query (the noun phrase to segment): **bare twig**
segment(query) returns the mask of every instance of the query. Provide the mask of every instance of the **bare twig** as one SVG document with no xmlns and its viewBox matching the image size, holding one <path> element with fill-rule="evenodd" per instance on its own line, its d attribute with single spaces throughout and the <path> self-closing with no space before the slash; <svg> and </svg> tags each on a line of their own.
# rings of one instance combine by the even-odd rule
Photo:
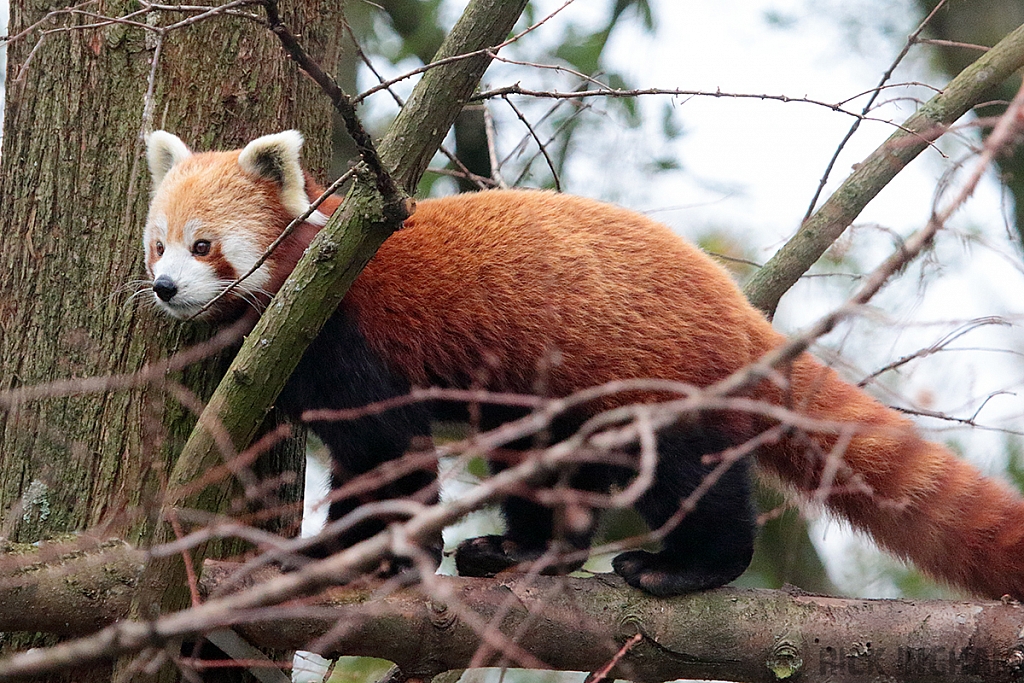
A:
<svg viewBox="0 0 1024 683">
<path fill-rule="evenodd" d="M 465 60 L 485 56 L 492 60 L 501 49 L 520 40 L 524 36 L 538 29 L 576 0 L 566 0 L 561 6 L 532 25 L 508 39 L 492 47 L 468 52 L 436 60 L 392 79 L 383 82 L 352 98 L 353 104 L 357 104 L 371 95 L 382 90 L 389 89 L 396 84 L 417 75 L 439 67 Z"/>
<path fill-rule="evenodd" d="M 607 662 L 603 667 L 587 676 L 584 683 L 599 683 L 608 677 L 613 668 L 618 665 L 624 656 L 644 639 L 642 633 L 637 633 L 626 641 L 614 657 Z"/>
<path fill-rule="evenodd" d="M 375 144 L 357 116 L 355 107 L 357 102 L 343 92 L 333 77 L 306 53 L 296 37 L 281 20 L 276 0 L 262 0 L 271 31 L 278 37 L 287 53 L 320 87 L 329 98 L 342 119 L 362 159 L 374 177 L 377 189 L 384 201 L 384 210 L 387 217 L 399 221 L 407 217 L 404 196 L 379 157 Z"/>
<path fill-rule="evenodd" d="M 946 0 L 940 0 L 928 15 L 907 39 L 902 49 L 879 80 L 861 111 L 862 116 L 866 116 L 873 106 L 883 87 L 891 77 L 896 68 L 903 60 L 909 52 L 910 48 L 917 42 L 920 35 L 935 15 L 946 4 Z M 811 216 L 839 156 L 846 145 L 859 128 L 864 118 L 857 118 L 838 145 L 827 165 L 825 170 L 811 199 L 803 219 L 805 221 Z"/>
<path fill-rule="evenodd" d="M 1024 26 L 1020 26 L 954 78 L 941 93 L 933 98 L 905 122 L 904 128 L 910 131 L 898 130 L 866 158 L 811 218 L 804 222 L 792 239 L 769 260 L 748 282 L 744 291 L 752 303 L 768 315 L 772 315 L 782 296 L 842 233 L 872 198 L 914 158 L 942 134 L 943 127 L 951 125 L 979 101 L 992 88 L 1003 81 L 1024 64 Z"/>
<path fill-rule="evenodd" d="M 719 99 L 752 99 L 785 103 L 796 103 L 809 104 L 826 108 L 832 111 L 862 120 L 882 122 L 900 129 L 900 125 L 886 119 L 876 118 L 846 109 L 841 102 L 828 102 L 806 97 L 796 97 L 783 94 L 757 93 L 747 93 L 668 88 L 615 89 L 602 85 L 599 89 L 566 91 L 529 89 L 518 84 L 515 84 L 477 93 L 473 97 L 474 102 L 515 95 L 543 99 L 566 100 L 579 100 L 593 98 L 632 98 L 653 95 L 684 97 L 709 97 Z"/>
<path fill-rule="evenodd" d="M 540 139 L 533 127 L 520 110 L 509 100 L 507 96 L 501 97 L 512 110 L 527 129 L 530 136 L 532 136 L 538 146 L 539 151 L 543 156 L 547 164 L 552 176 L 556 191 L 561 191 L 561 184 L 556 166 L 547 151 L 545 142 Z"/>
<path fill-rule="evenodd" d="M 923 358 L 937 353 L 954 341 L 976 329 L 989 325 L 1012 326 L 1012 323 L 1001 317 L 995 316 L 990 316 L 973 320 L 948 333 L 934 343 L 911 354 L 906 355 L 880 368 L 858 382 L 857 386 L 862 388 L 873 382 L 877 377 L 900 367 L 915 359 Z"/>
</svg>

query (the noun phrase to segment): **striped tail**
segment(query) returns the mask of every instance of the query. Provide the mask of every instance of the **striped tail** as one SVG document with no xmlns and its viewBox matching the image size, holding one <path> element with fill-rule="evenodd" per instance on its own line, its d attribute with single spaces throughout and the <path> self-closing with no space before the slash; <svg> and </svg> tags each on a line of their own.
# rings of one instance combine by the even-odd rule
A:
<svg viewBox="0 0 1024 683">
<path fill-rule="evenodd" d="M 812 498 L 821 497 L 829 508 L 850 521 L 856 528 L 869 532 L 881 546 L 912 563 L 930 575 L 985 597 L 998 598 L 1006 594 L 1024 600 L 1024 500 L 1007 486 L 985 476 L 941 446 L 922 439 L 908 420 L 842 380 L 806 353 L 793 362 L 788 396 L 780 392 L 774 399 L 804 415 L 839 425 L 839 431 L 793 434 L 761 455 L 759 463 Z"/>
</svg>

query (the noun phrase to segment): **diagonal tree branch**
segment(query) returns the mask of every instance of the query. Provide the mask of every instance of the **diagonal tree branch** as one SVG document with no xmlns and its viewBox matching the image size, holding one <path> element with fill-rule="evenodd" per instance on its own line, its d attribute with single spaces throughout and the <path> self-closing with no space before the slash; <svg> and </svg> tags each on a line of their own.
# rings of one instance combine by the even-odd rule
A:
<svg viewBox="0 0 1024 683">
<path fill-rule="evenodd" d="M 950 82 L 944 90 L 926 103 L 878 148 L 863 161 L 811 218 L 804 222 L 792 239 L 775 254 L 749 281 L 743 291 L 750 301 L 769 316 L 773 315 L 782 296 L 805 273 L 856 218 L 870 201 L 908 164 L 945 132 L 946 128 L 983 100 L 987 93 L 1024 65 L 1024 26 L 1020 26 Z"/>
<path fill-rule="evenodd" d="M 352 282 L 379 246 L 401 223 L 385 221 L 380 198 L 371 184 L 358 181 L 341 209 L 322 230 L 244 344 L 186 444 L 171 479 L 171 485 L 180 484 L 179 477 L 204 470 L 203 463 L 213 465 L 221 460 L 210 438 L 210 425 L 220 423 L 232 437 L 236 448 L 243 448 L 251 439 L 265 412 L 269 409 L 308 344 L 335 309 Z M 384 165 L 403 188 L 414 188 L 428 161 L 490 61 L 485 53 L 427 72 L 378 148 Z M 496 44 L 507 34 L 526 1 L 474 0 L 440 49 L 438 59 Z"/>
<path fill-rule="evenodd" d="M 390 173 L 384 168 L 372 139 L 359 120 L 352 98 L 340 88 L 334 78 L 309 56 L 297 38 L 281 20 L 276 0 L 265 0 L 264 7 L 270 29 L 280 40 L 284 49 L 291 58 L 321 89 L 330 99 L 334 107 L 345 123 L 346 129 L 352 138 L 363 161 L 367 165 L 375 180 L 377 192 L 384 198 L 385 206 L 393 205 L 398 203 L 400 193 Z"/>
</svg>

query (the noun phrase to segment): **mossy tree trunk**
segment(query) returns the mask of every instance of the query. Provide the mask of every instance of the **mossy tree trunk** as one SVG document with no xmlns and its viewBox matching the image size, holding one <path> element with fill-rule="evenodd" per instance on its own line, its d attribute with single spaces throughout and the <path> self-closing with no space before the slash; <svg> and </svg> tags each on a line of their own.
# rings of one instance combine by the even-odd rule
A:
<svg viewBox="0 0 1024 683">
<path fill-rule="evenodd" d="M 139 134 L 156 35 L 123 24 L 81 29 L 94 20 L 60 15 L 44 27 L 67 26 L 75 29 L 50 34 L 36 48 L 37 32 L 10 45 L 0 191 L 0 389 L 14 389 L 52 381 L 129 372 L 201 340 L 210 331 L 169 323 L 144 304 L 146 294 L 131 301 L 129 282 L 144 277 L 140 239 L 150 187 Z M 162 387 L 153 385 L 126 390 L 80 393 L 19 403 L 5 402 L 0 423 L 0 538 L 31 543 L 75 531 L 145 543 L 167 473 L 195 417 Z M 276 38 L 258 23 L 234 17 L 216 17 L 167 35 L 156 72 L 153 126 L 168 128 L 199 149 L 237 146 L 258 135 L 292 126 L 307 133 L 306 162 L 316 172 L 325 169 L 329 157 L 330 103 L 282 54 Z M 297 0 L 286 18 L 314 56 L 330 69 L 340 45 L 341 24 L 338 6 L 325 0 Z M 216 387 L 225 361 L 214 357 L 172 378 L 203 399 Z M 277 471 L 283 457 L 298 474 L 277 496 L 293 502 L 301 497 L 301 443 L 293 442 L 269 455 L 259 467 Z M 17 0 L 11 6 L 10 35 L 15 35 L 63 4 Z M 134 3 L 114 2 L 95 6 L 113 17 L 138 8 Z M 110 670 L 74 673 L 74 680 L 110 680 Z M 0 645 L 21 649 L 36 639 L 9 635 Z M 225 546 L 211 551 L 222 556 L 240 548 Z M 160 26 L 183 18 L 160 15 Z"/>
</svg>

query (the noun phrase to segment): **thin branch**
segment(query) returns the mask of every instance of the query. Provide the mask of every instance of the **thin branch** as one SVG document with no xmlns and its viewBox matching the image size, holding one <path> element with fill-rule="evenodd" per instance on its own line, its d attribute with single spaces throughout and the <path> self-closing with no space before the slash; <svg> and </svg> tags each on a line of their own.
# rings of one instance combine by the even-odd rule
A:
<svg viewBox="0 0 1024 683">
<path fill-rule="evenodd" d="M 281 20 L 276 0 L 264 0 L 263 4 L 271 31 L 279 38 L 286 52 L 296 64 L 314 80 L 328 97 L 344 122 L 347 131 L 355 144 L 360 156 L 374 177 L 376 188 L 383 199 L 385 212 L 389 219 L 400 221 L 407 217 L 403 194 L 379 157 L 375 144 L 359 119 L 355 107 L 357 102 L 343 92 L 333 77 L 321 68 L 319 64 L 308 55 L 295 36 Z"/>
<path fill-rule="evenodd" d="M 452 172 L 448 169 L 432 169 L 431 173 L 444 174 L 467 179 L 474 183 L 480 189 L 487 189 L 491 186 L 486 179 L 471 172 L 454 153 L 443 144 L 438 148 L 458 170 Z M 350 26 L 346 23 L 345 28 L 348 35 L 355 48 L 358 57 L 380 83 L 384 83 L 385 80 L 372 62 L 362 49 Z M 403 99 L 393 88 L 388 86 L 387 91 L 400 109 L 406 105 Z"/>
<path fill-rule="evenodd" d="M 903 128 L 909 131 L 899 130 L 864 160 L 810 219 L 804 222 L 793 238 L 781 249 L 753 276 L 744 289 L 749 301 L 771 317 L 782 296 L 845 230 L 863 209 L 903 168 L 991 90 L 1024 65 L 1024 25 L 1016 29 L 952 80 L 942 93 L 933 98 L 906 121 Z"/>
<path fill-rule="evenodd" d="M 352 98 L 353 104 L 357 104 L 376 92 L 390 88 L 398 83 L 420 74 L 428 72 L 439 67 L 457 63 L 465 60 L 485 57 L 489 60 L 494 58 L 499 51 L 505 47 L 518 41 L 526 35 L 533 32 L 546 23 L 576 0 L 566 0 L 561 6 L 532 25 L 510 38 L 491 47 L 434 59 L 429 63 L 392 79 L 383 82 Z"/>
<path fill-rule="evenodd" d="M 502 176 L 498 156 L 496 138 L 496 134 L 493 117 L 485 103 L 483 109 L 488 155 L 491 167 L 491 181 L 498 187 L 504 189 L 509 187 Z"/>
<path fill-rule="evenodd" d="M 861 114 L 865 115 L 869 112 L 888 81 L 897 67 L 904 59 L 913 45 L 918 42 L 918 37 L 938 11 L 946 5 L 946 0 L 940 0 L 928 15 L 908 37 L 899 53 L 882 76 L 862 109 Z M 811 216 L 835 165 L 843 149 L 859 128 L 864 118 L 857 118 L 838 145 L 828 163 L 809 204 L 803 219 L 804 222 Z"/>
<path fill-rule="evenodd" d="M 862 388 L 870 384 L 879 376 L 896 369 L 916 359 L 923 358 L 937 353 L 954 341 L 974 330 L 989 325 L 1012 326 L 1012 323 L 1001 317 L 995 316 L 990 316 L 972 320 L 947 334 L 933 344 L 906 355 L 876 370 L 858 382 L 857 386 Z"/>
<path fill-rule="evenodd" d="M 561 91 L 553 90 L 543 91 L 526 88 L 518 84 L 514 84 L 478 93 L 473 96 L 472 101 L 480 101 L 513 95 L 543 99 L 568 100 L 576 100 L 600 97 L 622 99 L 653 95 L 664 95 L 690 98 L 695 97 L 709 97 L 719 99 L 752 99 L 785 103 L 798 103 L 814 105 L 861 120 L 875 121 L 901 127 L 890 120 L 872 117 L 844 108 L 843 102 L 828 102 L 806 97 L 796 97 L 783 94 L 726 92 L 720 90 L 712 91 L 675 88 L 654 88 L 616 89 L 605 86 L 595 90 Z"/>
<path fill-rule="evenodd" d="M 561 184 L 555 164 L 549 155 L 546 148 L 546 144 L 541 140 L 531 124 L 519 109 L 506 96 L 501 97 L 512 110 L 527 129 L 529 134 L 534 140 L 538 146 L 539 151 L 543 156 L 547 164 L 552 176 L 556 191 L 561 191 Z"/>
</svg>

